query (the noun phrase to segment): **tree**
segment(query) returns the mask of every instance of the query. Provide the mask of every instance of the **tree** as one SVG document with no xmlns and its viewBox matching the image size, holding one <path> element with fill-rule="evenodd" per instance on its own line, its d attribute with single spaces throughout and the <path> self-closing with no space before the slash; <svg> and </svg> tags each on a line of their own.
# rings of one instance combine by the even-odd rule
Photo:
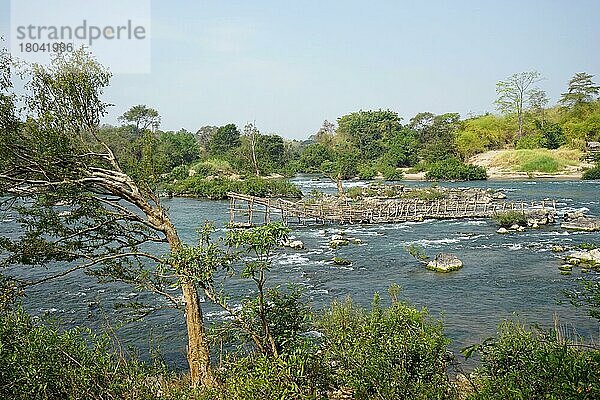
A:
<svg viewBox="0 0 600 400">
<path fill-rule="evenodd" d="M 218 128 L 210 138 L 208 142 L 208 150 L 210 154 L 220 156 L 237 147 L 240 145 L 240 132 L 235 124 L 228 124 Z"/>
<path fill-rule="evenodd" d="M 315 142 L 318 143 L 329 146 L 332 145 L 336 130 L 335 124 L 325 120 L 319 130 L 316 134 L 314 138 Z"/>
<path fill-rule="evenodd" d="M 260 172 L 257 155 L 257 146 L 258 136 L 260 135 L 259 131 L 253 123 L 248 123 L 244 128 L 244 136 L 247 141 L 248 147 L 247 152 L 247 157 L 251 162 L 253 166 L 255 174 L 258 178 L 260 176 Z"/>
<path fill-rule="evenodd" d="M 504 81 L 499 81 L 496 85 L 496 90 L 498 97 L 496 104 L 499 110 L 504 113 L 516 113 L 518 122 L 518 135 L 520 139 L 523 135 L 523 119 L 524 103 L 529 92 L 531 85 L 542 80 L 541 75 L 536 71 L 530 71 L 513 74 Z"/>
<path fill-rule="evenodd" d="M 278 135 L 259 135 L 256 139 L 256 152 L 261 155 L 258 161 L 261 171 L 271 171 L 283 167 L 285 154 L 285 148 L 283 138 Z"/>
<path fill-rule="evenodd" d="M 321 171 L 321 167 L 325 161 L 333 161 L 333 156 L 332 151 L 326 146 L 320 143 L 315 143 L 308 146 L 303 150 L 301 154 L 299 163 L 300 163 L 301 172 L 313 173 Z"/>
<path fill-rule="evenodd" d="M 438 115 L 428 112 L 423 112 L 416 115 L 409 121 L 409 128 L 414 131 L 419 142 L 420 154 L 427 162 L 435 162 L 456 155 L 455 137 L 457 132 L 461 127 L 460 115 L 456 113 L 447 113 Z"/>
<path fill-rule="evenodd" d="M 199 158 L 199 151 L 198 144 L 193 134 L 183 129 L 177 132 L 162 132 L 159 137 L 158 149 L 161 158 L 160 163 L 162 167 L 162 173 L 170 172 L 174 167 L 191 163 Z"/>
<path fill-rule="evenodd" d="M 196 139 L 199 145 L 206 148 L 211 138 L 216 132 L 219 128 L 215 126 L 202 126 L 196 133 Z"/>
<path fill-rule="evenodd" d="M 132 107 L 121 116 L 118 118 L 121 122 L 135 126 L 136 131 L 144 131 L 148 129 L 155 131 L 159 128 L 161 120 L 160 116 L 157 110 L 150 108 L 145 105 L 137 105 Z"/>
<path fill-rule="evenodd" d="M 19 214 L 22 235 L 18 237 L 0 236 L 0 247 L 3 251 L 2 265 L 30 265 L 48 268 L 47 276 L 37 279 L 15 279 L 21 288 L 39 285 L 81 270 L 95 275 L 104 282 L 121 281 L 162 296 L 167 303 L 132 304 L 142 315 L 164 307 L 184 309 L 188 339 L 187 353 L 192 385 L 212 385 L 214 381 L 210 365 L 209 348 L 203 325 L 203 317 L 197 286 L 203 275 L 177 257 L 163 258 L 146 251 L 148 244 L 163 244 L 175 256 L 185 249 L 177 231 L 148 181 L 136 180 L 124 173 L 111 147 L 102 141 L 98 135 L 100 119 L 106 114 L 107 104 L 101 101 L 102 92 L 109 84 L 110 74 L 81 48 L 73 53 L 56 56 L 49 67 L 35 65 L 27 71 L 29 94 L 24 103 L 24 122 L 14 125 L 3 115 L 0 128 L 0 159 L 4 161 L 0 173 L 0 192 L 4 194 L 1 204 Z M 165 289 L 173 285 L 180 287 L 182 298 Z"/>
<path fill-rule="evenodd" d="M 351 178 L 357 175 L 357 160 L 359 156 L 358 151 L 349 146 L 337 145 L 333 150 L 333 160 L 323 162 L 320 168 L 323 173 L 327 175 L 330 179 L 336 183 L 338 194 L 344 195 L 343 180 Z"/>
<path fill-rule="evenodd" d="M 338 124 L 337 135 L 340 136 L 340 140 L 345 140 L 358 149 L 360 158 L 367 160 L 373 160 L 381 156 L 383 147 L 383 141 L 392 136 L 393 132 L 401 128 L 401 119 L 396 112 L 388 110 L 366 111 L 360 111 L 352 113 L 343 116 L 338 119 Z"/>
<path fill-rule="evenodd" d="M 394 168 L 401 167 L 411 166 L 417 163 L 418 159 L 417 153 L 418 147 L 418 143 L 415 132 L 407 127 L 405 127 L 400 130 L 394 132 L 390 138 L 385 144 L 386 151 L 383 157 L 386 163 Z"/>
<path fill-rule="evenodd" d="M 575 74 L 571 79 L 566 93 L 561 94 L 560 103 L 567 107 L 571 108 L 594 101 L 600 93 L 600 86 L 596 85 L 592 80 L 593 76 L 584 72 L 580 72 Z"/>
<path fill-rule="evenodd" d="M 549 100 L 545 91 L 539 88 L 534 88 L 530 90 L 527 93 L 529 108 L 534 115 L 536 115 L 540 122 L 542 127 L 544 126 L 545 122 L 545 109 L 549 101 Z"/>
</svg>

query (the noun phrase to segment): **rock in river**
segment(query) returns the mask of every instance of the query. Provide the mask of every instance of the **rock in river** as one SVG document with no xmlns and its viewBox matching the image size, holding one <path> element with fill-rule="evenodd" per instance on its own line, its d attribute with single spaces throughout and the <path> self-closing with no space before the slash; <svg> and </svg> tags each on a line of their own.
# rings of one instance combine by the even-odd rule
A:
<svg viewBox="0 0 600 400">
<path fill-rule="evenodd" d="M 304 244 L 302 241 L 298 240 L 294 240 L 289 242 L 289 247 L 293 249 L 299 249 L 297 250 L 304 249 Z"/>
<path fill-rule="evenodd" d="M 575 219 L 566 220 L 560 225 L 564 229 L 576 230 L 585 231 L 600 231 L 600 218 L 586 217 L 582 216 Z"/>
<path fill-rule="evenodd" d="M 456 255 L 448 253 L 438 253 L 435 258 L 428 263 L 426 267 L 431 270 L 438 272 L 445 272 L 457 271 L 463 267 L 463 263 Z"/>
</svg>

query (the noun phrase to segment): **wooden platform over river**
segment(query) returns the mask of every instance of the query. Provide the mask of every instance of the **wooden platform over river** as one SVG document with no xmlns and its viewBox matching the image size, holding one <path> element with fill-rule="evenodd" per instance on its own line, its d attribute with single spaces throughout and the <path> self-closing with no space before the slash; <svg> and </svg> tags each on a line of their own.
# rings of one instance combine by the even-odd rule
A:
<svg viewBox="0 0 600 400">
<path fill-rule="evenodd" d="M 230 225 L 248 227 L 263 224 L 278 220 L 286 223 L 291 222 L 305 223 L 310 222 L 322 223 L 357 224 L 399 223 L 429 219 L 490 218 L 499 213 L 509 211 L 515 211 L 524 213 L 536 211 L 556 211 L 555 201 L 526 202 L 508 201 L 480 201 L 476 198 L 468 199 L 441 199 L 431 200 L 396 198 L 354 202 L 348 199 L 342 204 L 334 204 L 323 202 L 292 201 L 278 198 L 264 198 L 229 192 L 229 201 Z"/>
</svg>

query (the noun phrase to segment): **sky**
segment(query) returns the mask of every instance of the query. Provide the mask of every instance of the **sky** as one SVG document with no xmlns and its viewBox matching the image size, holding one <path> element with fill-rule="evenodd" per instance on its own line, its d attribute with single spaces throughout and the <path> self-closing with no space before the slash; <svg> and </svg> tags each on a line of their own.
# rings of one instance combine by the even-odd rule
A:
<svg viewBox="0 0 600 400">
<path fill-rule="evenodd" d="M 116 124 L 119 115 L 135 104 L 144 104 L 157 109 L 162 117 L 161 130 L 195 130 L 206 125 L 221 125 L 232 122 L 241 126 L 254 120 L 262 133 L 276 133 L 288 138 L 305 139 L 317 131 L 325 119 L 334 121 L 342 115 L 362 109 L 388 109 L 398 112 L 405 123 L 418 112 L 429 111 L 434 113 L 457 112 L 464 116 L 494 111 L 495 83 L 514 73 L 537 69 L 545 79 L 538 85 L 547 91 L 552 104 L 556 102 L 574 73 L 583 71 L 596 75 L 596 82 L 600 81 L 600 26 L 597 22 L 600 6 L 599 0 L 491 1 L 328 1 L 221 0 L 209 1 L 157 0 L 151 2 L 151 73 L 115 74 L 103 98 L 114 105 L 104 122 Z M 7 37 L 10 27 L 10 1 L 0 0 L 0 35 Z"/>
</svg>

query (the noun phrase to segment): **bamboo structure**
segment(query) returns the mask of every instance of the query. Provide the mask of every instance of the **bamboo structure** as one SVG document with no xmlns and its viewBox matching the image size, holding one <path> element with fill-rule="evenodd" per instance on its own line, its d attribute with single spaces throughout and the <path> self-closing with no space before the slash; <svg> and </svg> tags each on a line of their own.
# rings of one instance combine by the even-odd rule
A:
<svg viewBox="0 0 600 400">
<path fill-rule="evenodd" d="M 250 227 L 271 222 L 274 219 L 282 221 L 286 224 L 290 221 L 300 223 L 314 222 L 319 223 L 357 224 L 399 223 L 429 219 L 490 218 L 499 213 L 509 211 L 525 213 L 533 210 L 555 212 L 556 208 L 555 202 L 543 201 L 538 203 L 514 202 L 480 202 L 477 198 L 465 199 L 443 199 L 429 200 L 396 198 L 392 199 L 381 199 L 374 203 L 366 202 L 338 204 L 330 204 L 322 202 L 311 204 L 300 201 L 295 202 L 283 199 L 264 198 L 229 192 L 229 201 L 230 225 L 240 227 Z"/>
</svg>

